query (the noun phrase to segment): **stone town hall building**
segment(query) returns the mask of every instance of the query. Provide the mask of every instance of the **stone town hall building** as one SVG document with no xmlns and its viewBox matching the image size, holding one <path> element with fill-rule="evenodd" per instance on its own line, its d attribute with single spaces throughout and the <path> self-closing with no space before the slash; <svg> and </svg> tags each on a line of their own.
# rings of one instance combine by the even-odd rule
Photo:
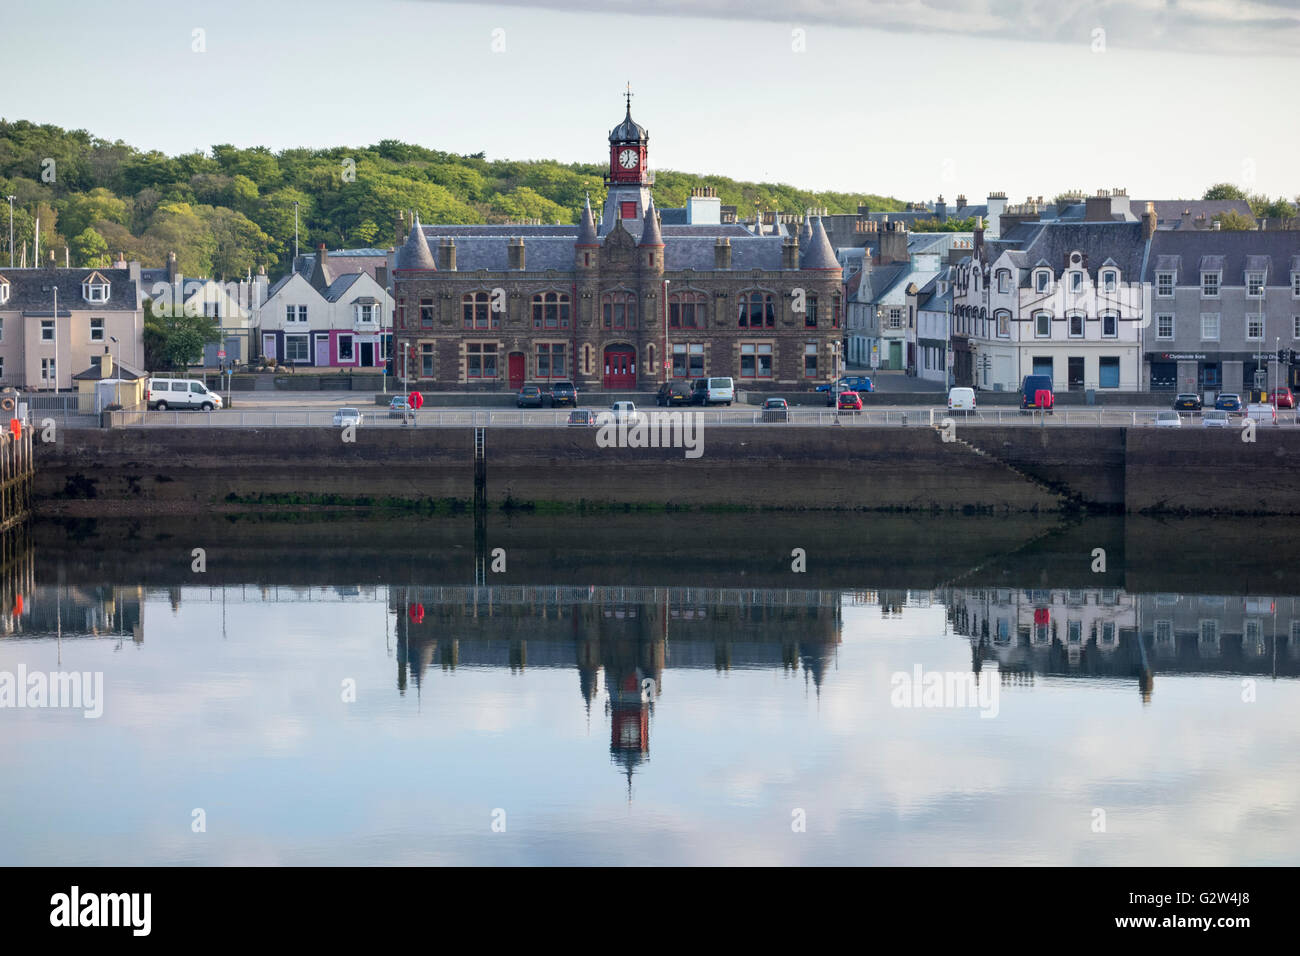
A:
<svg viewBox="0 0 1300 956">
<path fill-rule="evenodd" d="M 731 376 L 748 389 L 804 388 L 838 374 L 842 272 L 820 220 L 804 222 L 801 236 L 789 235 L 781 224 L 722 222 L 720 202 L 708 189 L 695 189 L 685 209 L 656 210 L 651 195 L 653 177 L 647 168 L 648 132 L 630 117 L 630 104 L 624 120 L 609 133 L 608 195 L 598 225 L 588 202 L 578 225 L 419 225 L 418 218 L 392 261 L 396 375 L 406 375 L 411 386 L 435 390 L 516 389 L 524 384 L 572 380 L 580 390 L 650 390 L 669 380 L 685 381 L 704 376 Z"/>
</svg>

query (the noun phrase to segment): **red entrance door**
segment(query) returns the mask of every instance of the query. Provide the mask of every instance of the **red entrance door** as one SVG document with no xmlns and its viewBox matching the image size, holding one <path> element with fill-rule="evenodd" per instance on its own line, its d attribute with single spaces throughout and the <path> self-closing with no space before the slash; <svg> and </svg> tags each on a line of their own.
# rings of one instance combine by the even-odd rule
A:
<svg viewBox="0 0 1300 956">
<path fill-rule="evenodd" d="M 635 389 L 636 385 L 635 351 L 630 346 L 611 346 L 605 350 L 603 384 L 604 388 L 611 390 Z"/>
<path fill-rule="evenodd" d="M 523 353 L 515 352 L 508 356 L 508 368 L 509 388 L 516 390 L 522 387 L 525 381 L 525 357 Z"/>
</svg>

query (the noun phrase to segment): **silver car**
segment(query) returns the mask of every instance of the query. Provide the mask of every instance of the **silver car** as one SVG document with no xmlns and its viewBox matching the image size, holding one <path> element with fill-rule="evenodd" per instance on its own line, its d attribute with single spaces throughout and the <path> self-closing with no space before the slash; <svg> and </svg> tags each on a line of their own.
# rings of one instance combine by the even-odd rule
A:
<svg viewBox="0 0 1300 956">
<path fill-rule="evenodd" d="M 349 425 L 358 426 L 362 424 L 363 418 L 361 413 L 357 408 L 349 407 L 343 407 L 336 412 L 333 418 L 333 425 L 336 427 L 344 427 Z"/>
<path fill-rule="evenodd" d="M 1216 409 L 1208 409 L 1203 412 L 1202 421 L 1203 426 L 1209 428 L 1229 428 L 1233 426 L 1229 414 L 1226 410 Z"/>
</svg>

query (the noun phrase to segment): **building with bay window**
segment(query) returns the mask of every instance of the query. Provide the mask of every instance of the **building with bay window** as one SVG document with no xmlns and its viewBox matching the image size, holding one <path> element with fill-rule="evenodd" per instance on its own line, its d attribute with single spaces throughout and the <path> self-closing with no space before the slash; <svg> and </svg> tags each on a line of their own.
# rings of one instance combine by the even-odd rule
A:
<svg viewBox="0 0 1300 956">
<path fill-rule="evenodd" d="M 610 132 L 606 198 L 599 219 L 588 202 L 577 224 L 413 225 L 391 260 L 397 374 L 416 387 L 447 389 L 517 389 L 524 384 L 571 380 L 582 390 L 646 390 L 666 381 L 731 375 L 742 389 L 797 388 L 828 381 L 841 370 L 842 271 L 819 220 L 807 217 L 798 236 L 778 216 L 760 217 L 753 227 L 723 220 L 719 199 L 710 188 L 693 189 L 685 207 L 659 211 L 652 200 L 653 175 L 647 167 L 648 132 L 631 118 L 629 106 L 621 123 Z"/>
</svg>

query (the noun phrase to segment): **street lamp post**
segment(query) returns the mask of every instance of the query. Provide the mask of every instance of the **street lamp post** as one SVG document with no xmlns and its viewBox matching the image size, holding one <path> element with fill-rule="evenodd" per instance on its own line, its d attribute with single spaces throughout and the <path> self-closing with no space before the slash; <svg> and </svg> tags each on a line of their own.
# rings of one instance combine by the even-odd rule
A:
<svg viewBox="0 0 1300 956">
<path fill-rule="evenodd" d="M 664 336 L 664 348 L 661 360 L 663 364 L 663 383 L 667 384 L 669 380 L 669 368 L 668 364 L 670 360 L 669 347 L 669 304 L 668 300 L 670 280 L 664 278 L 663 282 Z"/>
</svg>

